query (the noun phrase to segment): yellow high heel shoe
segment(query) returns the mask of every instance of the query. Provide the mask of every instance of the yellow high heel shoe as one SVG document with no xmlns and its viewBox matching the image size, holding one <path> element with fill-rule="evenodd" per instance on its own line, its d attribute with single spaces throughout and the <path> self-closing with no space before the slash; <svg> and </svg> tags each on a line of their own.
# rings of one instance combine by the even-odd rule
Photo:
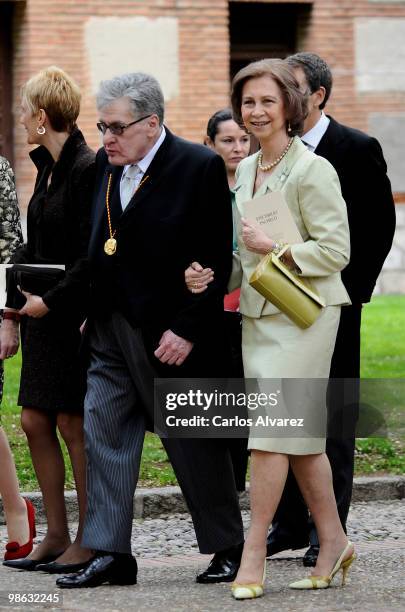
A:
<svg viewBox="0 0 405 612">
<path fill-rule="evenodd" d="M 346 581 L 346 576 L 349 569 L 356 557 L 354 553 L 347 559 L 343 561 L 342 560 L 352 545 L 350 541 L 348 543 L 336 562 L 329 576 L 311 576 L 289 584 L 289 588 L 296 589 L 324 589 L 329 587 L 335 575 L 342 569 L 342 586 L 344 586 Z"/>
<path fill-rule="evenodd" d="M 264 584 L 266 576 L 266 561 L 265 559 L 264 564 L 262 581 L 260 584 L 258 583 L 243 584 L 235 583 L 231 586 L 232 594 L 233 597 L 238 600 L 247 599 L 251 599 L 261 597 L 264 593 Z"/>
</svg>

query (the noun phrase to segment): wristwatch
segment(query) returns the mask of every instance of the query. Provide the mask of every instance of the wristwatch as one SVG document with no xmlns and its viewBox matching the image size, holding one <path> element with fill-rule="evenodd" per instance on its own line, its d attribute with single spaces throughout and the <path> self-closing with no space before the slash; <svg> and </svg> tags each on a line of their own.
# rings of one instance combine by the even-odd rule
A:
<svg viewBox="0 0 405 612">
<path fill-rule="evenodd" d="M 275 242 L 273 247 L 270 252 L 276 255 L 278 255 L 283 248 L 284 246 L 284 244 L 282 243 Z"/>
</svg>

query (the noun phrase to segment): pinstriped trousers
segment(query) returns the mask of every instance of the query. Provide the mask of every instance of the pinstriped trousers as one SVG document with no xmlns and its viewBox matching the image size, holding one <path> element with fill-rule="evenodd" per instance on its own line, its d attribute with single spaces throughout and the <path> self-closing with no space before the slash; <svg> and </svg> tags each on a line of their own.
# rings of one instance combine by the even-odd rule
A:
<svg viewBox="0 0 405 612">
<path fill-rule="evenodd" d="M 157 375 L 148 359 L 140 329 L 133 329 L 120 313 L 115 312 L 109 318 L 93 321 L 90 333 L 90 360 L 84 418 L 85 441 L 88 465 L 87 474 L 88 505 L 82 543 L 83 547 L 120 553 L 130 553 L 133 512 L 133 499 L 138 477 L 145 430 L 145 414 L 153 418 L 153 382 Z M 200 551 L 209 554 L 243 542 L 243 529 L 229 451 L 221 440 L 193 439 L 163 439 L 163 443 L 170 459 L 192 516 Z"/>
</svg>

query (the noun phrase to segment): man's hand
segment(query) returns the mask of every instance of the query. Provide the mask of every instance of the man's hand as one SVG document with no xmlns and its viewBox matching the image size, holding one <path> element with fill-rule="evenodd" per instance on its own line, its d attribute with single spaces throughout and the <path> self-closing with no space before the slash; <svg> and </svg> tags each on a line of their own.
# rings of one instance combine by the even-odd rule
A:
<svg viewBox="0 0 405 612">
<path fill-rule="evenodd" d="M 169 329 L 164 332 L 159 342 L 159 348 L 153 353 L 162 363 L 166 363 L 169 365 L 175 365 L 179 366 L 183 363 L 190 353 L 193 347 L 193 343 L 176 335 Z"/>
<path fill-rule="evenodd" d="M 24 296 L 26 297 L 27 301 L 23 308 L 19 312 L 20 315 L 27 315 L 34 318 L 41 318 L 49 312 L 49 308 L 45 304 L 40 296 L 34 295 L 30 293 L 26 292 L 21 289 L 19 289 Z"/>
<path fill-rule="evenodd" d="M 7 319 L 2 321 L 0 332 L 0 360 L 2 360 L 13 356 L 17 353 L 19 345 L 19 323 L 13 320 Z"/>
</svg>

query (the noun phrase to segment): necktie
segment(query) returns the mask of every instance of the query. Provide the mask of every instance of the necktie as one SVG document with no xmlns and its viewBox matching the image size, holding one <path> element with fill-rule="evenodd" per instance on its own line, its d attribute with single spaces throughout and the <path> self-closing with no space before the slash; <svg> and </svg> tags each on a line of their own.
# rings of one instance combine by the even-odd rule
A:
<svg viewBox="0 0 405 612">
<path fill-rule="evenodd" d="M 141 172 L 142 172 L 138 165 L 134 164 L 129 167 L 126 172 L 121 182 L 120 191 L 120 196 L 122 209 L 124 211 L 134 194 L 137 183 L 136 179 Z"/>
</svg>

